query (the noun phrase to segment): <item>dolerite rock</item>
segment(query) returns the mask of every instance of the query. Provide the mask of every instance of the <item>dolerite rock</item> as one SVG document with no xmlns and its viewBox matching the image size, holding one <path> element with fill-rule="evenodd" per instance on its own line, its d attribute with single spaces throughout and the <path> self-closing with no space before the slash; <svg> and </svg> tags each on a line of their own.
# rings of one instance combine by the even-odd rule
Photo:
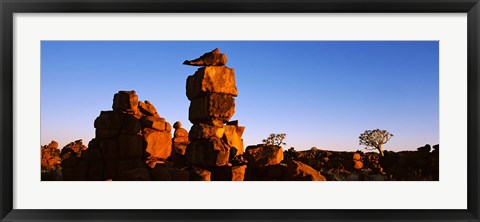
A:
<svg viewBox="0 0 480 222">
<path fill-rule="evenodd" d="M 299 161 L 292 160 L 287 163 L 287 168 L 284 176 L 284 180 L 289 181 L 326 181 L 326 179 L 322 174 L 321 176 L 320 172 L 305 164 Z"/>
<path fill-rule="evenodd" d="M 155 107 L 147 100 L 144 101 L 146 102 L 139 101 L 138 104 L 139 109 L 142 114 L 149 116 L 156 116 L 158 115 Z"/>
<path fill-rule="evenodd" d="M 241 137 L 243 133 L 245 127 L 238 126 L 232 125 L 226 125 L 224 126 L 225 132 L 222 138 L 230 147 L 235 147 L 237 151 L 236 155 L 239 155 L 244 153 L 244 147 L 243 140 Z"/>
<path fill-rule="evenodd" d="M 215 119 L 226 122 L 234 115 L 235 109 L 235 101 L 233 96 L 224 94 L 211 94 L 203 97 L 195 98 L 197 99 L 192 100 L 189 109 L 189 120 L 193 123 L 199 123 Z"/>
<path fill-rule="evenodd" d="M 171 127 L 170 125 L 164 118 L 151 116 L 142 116 L 140 120 L 143 128 L 151 128 L 160 131 L 171 131 Z"/>
<path fill-rule="evenodd" d="M 207 169 L 212 172 L 212 177 L 208 176 L 208 180 L 243 180 L 246 166 L 244 162 L 239 162 L 237 157 L 242 155 L 244 148 L 243 141 L 241 137 L 245 128 L 238 125 L 238 121 L 234 122 L 229 122 L 235 111 L 235 98 L 238 94 L 235 79 L 235 74 L 233 69 L 225 66 L 227 59 L 225 55 L 220 53 L 218 48 L 210 52 L 203 55 L 199 58 L 191 61 L 185 61 L 183 64 L 201 66 L 205 66 L 200 68 L 192 75 L 187 78 L 186 87 L 186 92 L 187 98 L 191 101 L 189 109 L 189 120 L 193 124 L 188 135 L 189 143 L 185 152 L 186 161 L 186 165 L 190 167 L 199 167 L 204 170 Z M 199 180 L 201 178 L 205 179 L 206 176 L 196 176 L 195 170 L 191 170 L 190 175 L 191 179 Z M 178 139 L 174 138 L 174 143 L 181 141 Z"/>
<path fill-rule="evenodd" d="M 112 107 L 114 111 L 115 110 L 125 111 L 132 114 L 139 114 L 138 103 L 138 96 L 137 96 L 135 91 L 131 90 L 133 91 L 120 91 L 114 95 L 113 103 Z"/>
<path fill-rule="evenodd" d="M 361 157 L 360 153 L 354 153 L 353 155 L 354 169 L 355 169 L 359 170 L 363 168 L 363 162 L 361 161 Z"/>
<path fill-rule="evenodd" d="M 240 165 L 238 166 L 233 166 L 231 167 L 232 175 L 232 181 L 244 181 L 247 165 Z"/>
<path fill-rule="evenodd" d="M 101 178 L 104 180 L 146 180 L 150 178 L 148 168 L 154 168 L 157 163 L 163 164 L 166 159 L 170 157 L 172 149 L 172 140 L 171 125 L 163 118 L 161 118 L 153 104 L 148 101 L 143 102 L 139 101 L 135 91 L 120 91 L 114 95 L 113 104 L 113 111 L 102 111 L 96 119 L 94 123 L 96 130 L 96 137 L 90 143 L 96 148 L 90 152 L 93 157 L 88 162 L 89 180 L 98 180 Z"/>
<path fill-rule="evenodd" d="M 418 151 L 424 153 L 429 153 L 431 149 L 431 146 L 428 144 L 425 145 L 425 146 L 417 148 Z"/>
<path fill-rule="evenodd" d="M 221 139 L 213 137 L 212 138 L 200 140 L 191 143 L 187 146 L 186 153 L 187 163 L 188 161 L 191 165 L 204 167 L 217 166 L 224 166 L 228 164 L 230 151 L 230 147 L 223 143 Z"/>
<path fill-rule="evenodd" d="M 102 158 L 102 154 L 100 150 L 99 143 L 98 139 L 93 139 L 89 142 L 88 147 L 89 148 L 85 151 L 88 153 L 88 180 L 97 181 L 101 181 L 105 180 L 104 175 L 104 162 Z"/>
<path fill-rule="evenodd" d="M 141 159 L 143 156 L 143 149 L 142 136 L 138 135 L 130 135 L 126 134 L 121 136 L 120 135 L 117 139 L 118 143 L 118 155 L 120 158 L 133 159 Z"/>
<path fill-rule="evenodd" d="M 223 125 L 221 127 L 210 125 L 211 124 L 195 123 L 197 124 L 193 124 L 190 130 L 189 137 L 190 140 L 192 141 L 211 138 L 211 137 L 222 138 L 225 132 Z"/>
<path fill-rule="evenodd" d="M 189 143 L 189 134 L 185 129 L 181 127 L 181 122 L 177 121 L 174 125 L 174 130 L 175 128 L 174 134 L 173 141 L 172 139 L 173 145 L 173 152 L 176 154 L 182 155 L 183 156 L 185 154 L 186 148 Z"/>
<path fill-rule="evenodd" d="M 195 74 L 187 78 L 187 83 L 186 90 L 188 99 L 192 100 L 205 95 L 215 93 L 226 94 L 234 96 L 238 96 L 237 88 L 235 82 L 235 77 L 234 70 L 225 66 L 209 66 L 198 69 Z"/>
<path fill-rule="evenodd" d="M 41 146 L 41 166 L 42 172 L 53 171 L 60 169 L 61 158 L 60 157 L 60 151 L 58 148 L 58 144 L 56 141 L 52 141 L 47 145 Z"/>
<path fill-rule="evenodd" d="M 221 66 L 225 65 L 227 61 L 227 56 L 226 58 L 225 54 L 220 53 L 220 50 L 217 48 L 212 51 L 208 53 L 203 54 L 202 56 L 196 59 L 192 60 L 186 60 L 182 63 L 186 65 L 199 66 Z"/>
<path fill-rule="evenodd" d="M 189 176 L 190 174 L 189 180 L 192 181 L 211 181 L 211 172 L 205 169 L 197 167 L 194 167 L 189 170 Z"/>
<path fill-rule="evenodd" d="M 260 144 L 258 145 L 252 146 L 248 146 L 244 154 L 245 159 L 248 161 L 248 164 L 254 167 L 264 167 L 266 166 L 279 164 L 283 159 L 284 158 L 282 149 L 280 146 Z"/>
<path fill-rule="evenodd" d="M 82 140 L 77 140 L 64 146 L 60 154 L 60 158 L 62 159 L 61 165 L 62 169 L 63 180 L 72 181 L 82 181 L 88 179 L 88 161 L 85 154 L 82 157 L 82 154 L 86 153 L 87 147 L 83 145 Z"/>
<path fill-rule="evenodd" d="M 166 159 L 170 156 L 172 148 L 171 136 L 171 132 L 164 132 L 155 130 L 150 128 L 147 128 L 143 130 L 143 135 L 145 147 L 145 151 L 149 154 L 149 158 Z"/>
</svg>

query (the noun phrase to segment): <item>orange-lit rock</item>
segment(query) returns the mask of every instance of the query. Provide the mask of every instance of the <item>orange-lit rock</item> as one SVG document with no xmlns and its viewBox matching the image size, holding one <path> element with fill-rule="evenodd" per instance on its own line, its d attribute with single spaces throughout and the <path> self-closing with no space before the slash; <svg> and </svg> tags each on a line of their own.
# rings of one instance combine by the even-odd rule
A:
<svg viewBox="0 0 480 222">
<path fill-rule="evenodd" d="M 181 128 L 181 122 L 177 121 L 174 125 L 175 130 L 174 132 L 174 136 L 172 140 L 173 142 L 173 153 L 179 154 L 180 155 L 184 155 L 185 153 L 186 148 L 189 143 L 189 135 L 187 131 L 183 128 Z"/>
<path fill-rule="evenodd" d="M 186 65 L 199 66 L 222 66 L 226 64 L 227 62 L 227 58 L 225 54 L 221 53 L 219 49 L 217 48 L 212 51 L 204 54 L 198 58 L 193 60 L 186 60 L 182 63 Z"/>
<path fill-rule="evenodd" d="M 163 118 L 156 117 L 152 116 L 143 116 L 141 119 L 142 127 L 145 128 L 150 128 L 155 129 L 159 131 L 170 131 L 171 129 L 171 127 L 169 123 Z"/>
<path fill-rule="evenodd" d="M 150 155 L 149 158 L 167 159 L 170 155 L 172 150 L 172 141 L 171 139 L 172 137 L 170 132 L 163 132 L 148 128 L 147 128 L 143 130 L 143 134 L 144 142 L 146 148 L 145 151 Z"/>
<path fill-rule="evenodd" d="M 241 165 L 239 166 L 233 166 L 231 167 L 232 173 L 232 181 L 244 181 L 247 165 Z"/>
<path fill-rule="evenodd" d="M 41 146 L 41 166 L 42 172 L 55 171 L 59 169 L 60 169 L 61 158 L 60 157 L 60 151 L 58 148 L 58 143 L 55 141 L 51 141 L 51 143 L 47 145 L 43 146 Z"/>
<path fill-rule="evenodd" d="M 244 156 L 245 158 L 248 162 L 248 164 L 254 167 L 264 167 L 266 166 L 279 164 L 283 159 L 284 157 L 282 148 L 279 146 L 259 144 L 259 145 L 252 146 L 248 146 L 245 151 Z"/>
<path fill-rule="evenodd" d="M 241 138 L 241 134 L 237 133 L 240 131 L 243 134 L 244 127 L 240 130 L 237 129 L 241 127 L 230 125 L 226 125 L 224 126 L 225 132 L 222 138 L 230 147 L 235 147 L 237 150 L 236 156 L 244 153 L 244 148 L 243 139 Z"/>
<path fill-rule="evenodd" d="M 138 106 L 140 110 L 140 112 L 144 114 L 145 115 L 149 116 L 153 116 L 158 113 L 157 112 L 156 108 L 147 100 L 145 100 L 145 102 L 138 101 Z"/>
<path fill-rule="evenodd" d="M 354 164 L 353 168 L 357 170 L 358 170 L 362 169 L 364 165 L 361 159 L 361 157 L 360 152 L 359 154 L 358 152 L 353 154 L 353 160 Z"/>
<path fill-rule="evenodd" d="M 193 124 L 190 130 L 189 136 L 189 140 L 193 141 L 195 140 L 206 139 L 211 137 L 222 138 L 225 131 L 223 127 L 223 125 L 220 127 L 207 124 L 200 123 L 197 123 Z"/>
<path fill-rule="evenodd" d="M 320 172 L 305 164 L 299 161 L 292 160 L 287 163 L 287 168 L 284 176 L 284 180 L 289 181 L 326 181 L 326 179 L 322 174 L 321 176 Z"/>
<path fill-rule="evenodd" d="M 353 160 L 361 161 L 359 160 L 361 160 L 361 156 L 360 153 L 354 153 L 353 156 Z"/>
<path fill-rule="evenodd" d="M 234 70 L 230 68 L 223 66 L 209 66 L 198 69 L 194 75 L 188 77 L 187 80 L 186 93 L 189 100 L 192 100 L 205 95 L 215 93 L 226 94 L 234 96 L 238 96 L 238 92 L 236 87 Z"/>
<path fill-rule="evenodd" d="M 356 170 L 362 169 L 364 165 L 363 162 L 355 160 L 354 161 L 354 169 L 358 169 Z"/>
</svg>

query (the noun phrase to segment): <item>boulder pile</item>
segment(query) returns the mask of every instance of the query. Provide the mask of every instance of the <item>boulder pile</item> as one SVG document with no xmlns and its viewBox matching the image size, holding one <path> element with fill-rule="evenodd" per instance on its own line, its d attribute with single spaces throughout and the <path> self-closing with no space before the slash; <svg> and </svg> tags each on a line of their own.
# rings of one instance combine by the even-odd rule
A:
<svg viewBox="0 0 480 222">
<path fill-rule="evenodd" d="M 61 168 L 60 165 L 61 164 L 60 151 L 58 148 L 58 144 L 56 141 L 52 141 L 47 145 L 41 146 L 41 175 L 42 181 L 51 180 L 56 180 L 56 175 L 58 175 Z"/>
<path fill-rule="evenodd" d="M 90 141 L 87 147 L 83 145 L 81 140 L 76 141 L 63 148 L 61 154 L 63 180 L 151 180 L 151 178 L 159 178 L 156 168 L 158 164 L 164 165 L 172 152 L 172 140 L 171 125 L 158 114 L 154 106 L 148 101 L 139 101 L 135 91 L 120 91 L 114 95 L 112 108 L 113 110 L 101 112 L 94 122 L 95 132 L 95 138 Z"/>
<path fill-rule="evenodd" d="M 63 147 L 60 154 L 61 162 L 61 168 L 62 175 L 64 180 L 86 180 L 88 176 L 88 161 L 85 155 L 87 148 L 83 143 L 81 139 L 70 143 Z"/>
<path fill-rule="evenodd" d="M 187 65 L 201 66 L 195 73 L 187 78 L 186 85 L 186 93 L 187 97 L 190 101 L 189 114 L 189 119 L 192 124 L 189 134 L 189 143 L 186 148 L 186 161 L 188 166 L 195 167 L 192 171 L 195 178 L 200 178 L 205 181 L 209 176 L 205 171 L 210 171 L 212 180 L 243 180 L 243 176 L 237 176 L 245 171 L 244 162 L 238 161 L 234 164 L 233 160 L 244 152 L 244 147 L 242 137 L 245 127 L 238 125 L 238 121 L 229 121 L 235 112 L 235 98 L 238 94 L 235 79 L 234 69 L 225 66 L 227 62 L 225 54 L 220 53 L 219 48 L 207 53 L 196 59 L 183 62 Z"/>
<path fill-rule="evenodd" d="M 165 163 L 166 159 L 170 157 L 172 150 L 172 142 L 171 125 L 157 113 L 156 108 L 148 101 L 139 101 L 135 91 L 120 91 L 114 95 L 112 111 L 102 111 L 95 121 L 94 125 L 96 129 L 96 137 L 90 143 L 90 148 L 96 161 L 103 163 L 103 179 L 122 180 L 150 180 L 150 173 L 157 163 Z M 100 172 L 91 172 L 93 179 L 98 179 L 102 176 Z M 96 163 L 97 169 L 102 167 L 100 163 Z"/>
</svg>

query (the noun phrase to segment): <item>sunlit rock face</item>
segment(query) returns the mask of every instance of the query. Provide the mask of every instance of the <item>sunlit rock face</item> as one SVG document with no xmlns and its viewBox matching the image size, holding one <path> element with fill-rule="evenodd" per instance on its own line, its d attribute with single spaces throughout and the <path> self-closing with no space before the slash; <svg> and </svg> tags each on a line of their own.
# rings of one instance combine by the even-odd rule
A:
<svg viewBox="0 0 480 222">
<path fill-rule="evenodd" d="M 183 64 L 187 65 L 198 66 L 225 66 L 227 62 L 227 58 L 225 54 L 221 53 L 219 49 L 217 48 L 212 51 L 204 54 L 198 58 L 193 60 L 185 60 Z"/>
<path fill-rule="evenodd" d="M 195 177 L 199 180 L 211 179 L 212 180 L 232 180 L 234 181 L 243 180 L 246 167 L 246 162 L 238 161 L 244 159 L 236 156 L 243 155 L 244 149 L 242 136 L 245 127 L 238 125 L 238 121 L 229 122 L 235 112 L 235 98 L 238 94 L 235 79 L 234 69 L 225 66 L 228 58 L 217 49 L 207 53 L 196 59 L 184 61 L 185 65 L 201 66 L 195 73 L 187 78 L 186 85 L 186 93 L 187 97 L 190 101 L 189 114 L 189 119 L 192 124 L 189 134 L 189 143 L 185 152 L 187 165 L 196 167 L 193 172 L 210 172 L 211 177 L 204 173 Z"/>
<path fill-rule="evenodd" d="M 152 171 L 158 164 L 165 165 L 172 154 L 172 128 L 169 122 L 160 116 L 153 104 L 148 101 L 138 101 L 137 92 L 133 91 L 120 91 L 113 96 L 113 110 L 107 111 L 101 111 L 99 116 L 94 120 L 95 138 L 90 141 L 88 148 L 79 141 L 67 145 L 61 152 L 63 180 L 150 180 L 152 177 L 151 173 L 157 171 Z M 188 134 L 183 136 L 188 138 Z"/>
</svg>

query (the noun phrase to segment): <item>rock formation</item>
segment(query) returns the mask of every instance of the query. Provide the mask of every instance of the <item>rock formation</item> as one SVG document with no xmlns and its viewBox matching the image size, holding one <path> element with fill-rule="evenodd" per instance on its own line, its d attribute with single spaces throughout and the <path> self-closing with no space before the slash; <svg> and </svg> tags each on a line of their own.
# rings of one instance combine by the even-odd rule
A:
<svg viewBox="0 0 480 222">
<path fill-rule="evenodd" d="M 61 170 L 60 163 L 61 165 L 60 151 L 58 148 L 58 143 L 55 141 L 51 141 L 51 143 L 47 145 L 41 146 L 41 175 L 42 181 L 51 180 L 57 180 L 57 175 L 60 174 L 60 168 Z"/>
<path fill-rule="evenodd" d="M 221 51 L 217 48 L 212 51 L 213 52 L 206 53 L 200 57 L 196 59 L 189 61 L 190 60 L 185 60 L 183 64 L 187 65 L 198 66 L 222 66 L 226 65 L 227 60 L 226 55 L 219 52 Z"/>
<path fill-rule="evenodd" d="M 359 170 L 363 168 L 363 164 L 360 153 L 358 152 L 357 152 L 353 154 L 353 158 L 354 166 L 353 168 Z"/>
<path fill-rule="evenodd" d="M 62 170 L 64 180 L 150 180 L 158 175 L 157 165 L 165 165 L 170 171 L 171 167 L 166 165 L 166 161 L 172 154 L 172 142 L 171 125 L 158 114 L 154 106 L 148 101 L 139 101 L 135 91 L 120 91 L 114 95 L 112 111 L 102 111 L 94 123 L 96 137 L 90 141 L 88 149 L 78 141 L 62 149 Z"/>
<path fill-rule="evenodd" d="M 239 176 L 245 167 L 240 167 L 242 162 L 237 162 L 235 167 L 231 162 L 235 157 L 242 154 L 244 150 L 243 141 L 241 137 L 245 128 L 238 125 L 238 121 L 229 121 L 234 114 L 235 110 L 235 98 L 238 94 L 235 81 L 234 69 L 225 66 L 227 59 L 225 55 L 220 53 L 219 49 L 216 49 L 211 52 L 207 53 L 196 59 L 191 61 L 186 61 L 183 63 L 187 65 L 202 66 L 195 73 L 187 78 L 186 85 L 186 93 L 187 97 L 190 101 L 189 114 L 189 119 L 193 124 L 189 133 L 189 143 L 186 149 L 186 160 L 188 165 L 196 168 L 195 172 L 201 172 L 197 178 L 206 179 L 208 174 L 204 173 L 205 170 L 210 171 L 212 180 L 232 180 L 243 179 L 243 175 Z"/>
<path fill-rule="evenodd" d="M 81 139 L 70 143 L 63 147 L 61 151 L 60 156 L 62 160 L 61 164 L 62 170 L 62 174 L 63 180 L 76 181 L 82 181 L 88 179 L 88 164 L 87 155 L 85 155 L 87 148 L 83 143 Z"/>
<path fill-rule="evenodd" d="M 172 141 L 172 148 L 171 161 L 172 159 L 174 165 L 178 167 L 182 167 L 186 166 L 185 154 L 186 148 L 189 143 L 189 134 L 187 130 L 181 127 L 182 126 L 181 122 L 178 121 L 174 123 L 173 128 L 175 129 L 174 134 Z"/>
<path fill-rule="evenodd" d="M 58 148 L 58 143 L 55 141 L 51 141 L 51 143 L 47 145 L 41 146 L 41 162 L 42 172 L 45 171 L 55 170 L 60 166 L 61 160 L 59 156 L 60 155 L 60 151 Z"/>
</svg>

